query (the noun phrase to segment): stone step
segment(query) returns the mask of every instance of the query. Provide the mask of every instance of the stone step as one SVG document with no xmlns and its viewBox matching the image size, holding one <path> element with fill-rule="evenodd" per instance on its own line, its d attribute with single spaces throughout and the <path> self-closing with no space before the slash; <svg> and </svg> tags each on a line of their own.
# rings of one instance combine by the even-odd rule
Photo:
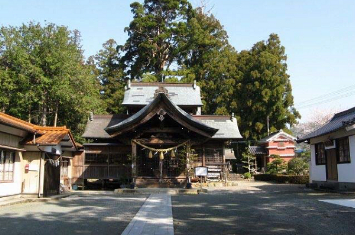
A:
<svg viewBox="0 0 355 235">
<path fill-rule="evenodd" d="M 238 182 L 232 181 L 230 182 L 212 182 L 202 183 L 202 187 L 227 187 L 238 186 Z M 201 186 L 201 184 L 199 183 L 193 183 L 192 186 L 194 188 L 200 188 Z"/>
<path fill-rule="evenodd" d="M 159 179 L 151 179 L 140 178 L 136 179 L 136 187 L 141 188 L 182 188 L 185 186 L 186 182 L 186 180 L 184 179 L 163 179 L 163 182 L 159 182 Z"/>
<path fill-rule="evenodd" d="M 228 180 L 237 180 L 242 179 L 242 176 L 239 174 L 233 173 L 229 173 L 228 176 Z"/>
<path fill-rule="evenodd" d="M 192 189 L 172 188 L 139 188 L 135 189 L 115 189 L 114 192 L 116 194 L 166 194 L 170 195 L 187 194 L 191 194 L 196 195 L 202 193 L 206 193 L 207 191 L 207 189 L 194 188 Z"/>
</svg>

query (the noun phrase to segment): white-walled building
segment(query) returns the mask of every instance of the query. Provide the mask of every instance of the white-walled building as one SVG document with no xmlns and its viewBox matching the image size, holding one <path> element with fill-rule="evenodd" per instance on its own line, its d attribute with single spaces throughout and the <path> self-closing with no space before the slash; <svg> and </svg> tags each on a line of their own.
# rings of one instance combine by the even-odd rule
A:
<svg viewBox="0 0 355 235">
<path fill-rule="evenodd" d="M 20 194 L 25 195 L 46 196 L 59 193 L 60 180 L 64 184 L 65 179 L 72 176 L 70 171 L 63 171 L 68 175 L 62 175 L 60 170 L 63 162 L 67 162 L 64 167 L 70 165 L 71 160 L 77 150 L 76 144 L 69 130 L 65 127 L 43 127 L 32 124 L 0 112 L 0 197 L 18 195 Z"/>
<path fill-rule="evenodd" d="M 310 183 L 314 183 L 319 186 L 329 186 L 341 189 L 355 189 L 355 107 L 348 110 L 335 114 L 329 122 L 317 130 L 299 139 L 298 142 L 302 142 L 307 141 L 311 146 L 310 179 Z"/>
</svg>

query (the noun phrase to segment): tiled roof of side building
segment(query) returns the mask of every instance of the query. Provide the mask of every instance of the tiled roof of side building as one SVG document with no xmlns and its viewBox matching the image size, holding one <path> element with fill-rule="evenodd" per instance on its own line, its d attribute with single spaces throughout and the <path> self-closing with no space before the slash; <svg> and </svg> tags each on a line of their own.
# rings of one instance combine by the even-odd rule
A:
<svg viewBox="0 0 355 235">
<path fill-rule="evenodd" d="M 202 106 L 202 102 L 201 98 L 200 87 L 195 84 L 177 83 L 152 83 L 134 82 L 130 83 L 129 81 L 124 95 L 124 99 L 122 104 L 127 106 L 131 105 L 144 106 L 150 103 L 154 98 L 155 92 L 158 88 L 162 86 L 168 90 L 168 94 L 169 98 L 175 104 L 179 106 Z"/>
<path fill-rule="evenodd" d="M 41 131 L 43 134 L 36 138 L 35 141 L 32 138 L 24 142 L 26 143 L 23 144 L 31 145 L 35 144 L 46 145 L 54 145 L 58 144 L 68 135 L 72 142 L 75 147 L 76 144 L 72 135 L 69 129 L 68 130 L 65 126 L 61 127 L 48 127 L 36 126 L 36 129 Z"/>
<path fill-rule="evenodd" d="M 213 139 L 241 139 L 243 138 L 240 133 L 237 122 L 236 118 L 231 118 L 230 116 L 214 115 L 194 115 L 193 117 L 198 120 L 205 124 L 214 128 L 218 129 L 217 133 L 211 138 Z"/>
<path fill-rule="evenodd" d="M 0 113 L 0 123 L 16 128 L 27 131 L 30 133 L 36 133 L 36 143 L 33 142 L 33 138 L 28 139 L 24 140 L 23 144 L 27 144 L 30 145 L 34 144 L 49 145 L 54 145 L 60 143 L 67 134 L 75 147 L 75 142 L 70 130 L 65 127 L 66 126 L 61 127 L 39 126 L 22 120 L 6 114 L 1 112 Z"/>
<path fill-rule="evenodd" d="M 86 126 L 83 136 L 85 138 L 94 138 L 92 139 L 99 138 L 111 138 L 110 136 L 105 130 L 106 127 L 115 125 L 121 122 L 129 117 L 128 115 L 122 114 L 117 114 L 113 115 L 93 115 L 93 116 L 92 120 L 89 120 Z"/>
<path fill-rule="evenodd" d="M 346 127 L 347 126 L 352 124 L 355 119 L 355 107 L 351 108 L 342 112 L 336 113 L 333 117 L 329 122 L 318 129 L 298 139 L 297 142 L 302 142 L 310 139 L 313 138 L 325 135 L 338 130 Z"/>
<path fill-rule="evenodd" d="M 33 124 L 22 120 L 9 115 L 2 112 L 0 112 L 0 123 L 1 123 L 17 128 L 21 130 L 27 131 L 31 133 L 36 133 L 40 134 L 43 133 L 35 128 L 39 126 L 37 126 Z"/>
<path fill-rule="evenodd" d="M 258 146 L 250 146 L 249 149 L 251 154 L 254 155 L 262 155 L 267 154 L 267 152 L 265 148 L 266 147 Z"/>
</svg>

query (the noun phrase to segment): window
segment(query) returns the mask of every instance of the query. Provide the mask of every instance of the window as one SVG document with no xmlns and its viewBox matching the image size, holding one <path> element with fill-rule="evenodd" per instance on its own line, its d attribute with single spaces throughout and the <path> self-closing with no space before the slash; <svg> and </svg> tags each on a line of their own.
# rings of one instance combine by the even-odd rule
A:
<svg viewBox="0 0 355 235">
<path fill-rule="evenodd" d="M 108 158 L 108 154 L 92 154 L 88 153 L 86 154 L 85 155 L 85 164 L 107 164 Z"/>
<path fill-rule="evenodd" d="M 346 137 L 337 140 L 337 149 L 338 163 L 350 163 L 350 156 L 349 145 L 349 141 L 348 137 Z"/>
<path fill-rule="evenodd" d="M 285 143 L 283 142 L 278 142 L 278 147 L 282 147 L 280 148 L 285 147 Z"/>
<path fill-rule="evenodd" d="M 205 151 L 206 162 L 209 163 L 222 163 L 223 161 L 223 149 L 206 148 Z"/>
<path fill-rule="evenodd" d="M 316 165 L 322 165 L 326 164 L 325 150 L 324 143 L 320 143 L 315 145 Z"/>
<path fill-rule="evenodd" d="M 129 164 L 130 162 L 129 158 L 128 158 L 127 154 L 117 153 L 111 153 L 109 157 L 109 163 L 112 165 Z"/>
<path fill-rule="evenodd" d="M 61 173 L 60 172 L 61 177 L 68 177 L 68 167 L 70 164 L 69 160 L 65 158 L 64 157 L 61 161 L 61 165 L 60 169 Z"/>
<path fill-rule="evenodd" d="M 1 153 L 0 160 L 0 182 L 12 182 L 14 177 L 14 161 L 15 153 L 13 152 L 6 151 L 0 150 L 0 155 Z"/>
</svg>

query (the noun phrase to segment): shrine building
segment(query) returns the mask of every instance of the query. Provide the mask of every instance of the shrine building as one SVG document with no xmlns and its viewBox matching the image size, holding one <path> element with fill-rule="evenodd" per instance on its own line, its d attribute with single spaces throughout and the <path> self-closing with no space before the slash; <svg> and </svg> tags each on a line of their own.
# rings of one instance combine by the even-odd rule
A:
<svg viewBox="0 0 355 235">
<path fill-rule="evenodd" d="M 203 105 L 200 89 L 196 82 L 192 84 L 176 83 L 155 83 L 133 82 L 129 81 L 125 89 L 124 99 L 122 105 L 126 107 L 128 113 L 107 115 L 90 115 L 83 137 L 87 139 L 88 143 L 84 144 L 85 154 L 76 163 L 78 173 L 83 180 L 93 179 L 110 180 L 117 180 L 123 183 L 133 183 L 138 187 L 148 187 L 153 184 L 162 187 L 183 187 L 187 180 L 197 178 L 194 174 L 194 168 L 200 166 L 208 167 L 207 180 L 224 180 L 229 163 L 225 160 L 234 154 L 230 144 L 234 141 L 242 139 L 235 116 L 209 115 L 201 115 L 201 109 Z"/>
</svg>

